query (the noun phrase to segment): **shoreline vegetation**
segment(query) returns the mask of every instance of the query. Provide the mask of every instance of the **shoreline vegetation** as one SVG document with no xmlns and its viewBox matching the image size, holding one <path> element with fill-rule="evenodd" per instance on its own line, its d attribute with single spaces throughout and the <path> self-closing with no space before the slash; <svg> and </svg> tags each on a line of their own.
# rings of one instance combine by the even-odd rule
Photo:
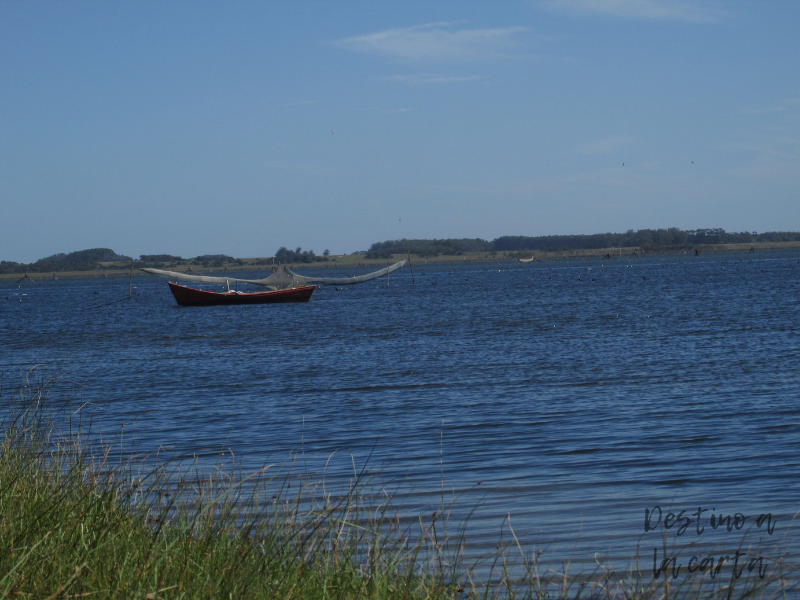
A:
<svg viewBox="0 0 800 600">
<path fill-rule="evenodd" d="M 2 388 L 0 432 L 0 598 L 139 598 L 145 600 L 181 598 L 374 599 L 493 599 L 618 598 L 632 599 L 769 598 L 797 594 L 784 572 L 793 570 L 774 557 L 768 577 L 720 575 L 715 577 L 652 578 L 648 566 L 616 572 L 600 567 L 594 572 L 568 576 L 568 562 L 560 572 L 540 570 L 541 551 L 524 547 L 507 520 L 498 534 L 497 552 L 472 563 L 465 558 L 466 524 L 451 522 L 450 515 L 458 497 L 447 503 L 444 492 L 436 512 L 409 516 L 401 512 L 402 498 L 395 498 L 364 468 L 355 471 L 348 487 L 338 493 L 290 459 L 243 476 L 230 452 L 222 451 L 212 467 L 159 462 L 159 457 L 124 453 L 123 430 L 110 442 L 90 442 L 91 419 L 70 401 L 58 404 L 49 400 L 58 381 L 40 377 L 31 369 L 17 388 Z"/>
<path fill-rule="evenodd" d="M 134 260 L 127 257 L 123 260 L 106 260 L 71 268 L 68 263 L 59 270 L 33 270 L 14 268 L 0 269 L 0 282 L 15 282 L 27 279 L 51 279 L 85 277 L 101 277 L 127 275 L 145 275 L 139 267 L 148 267 L 192 273 L 233 273 L 257 270 L 270 270 L 283 263 L 293 268 L 349 269 L 355 267 L 381 267 L 409 258 L 414 265 L 425 264 L 445 264 L 473 262 L 517 261 L 522 260 L 539 262 L 569 259 L 597 258 L 610 260 L 636 258 L 652 255 L 683 254 L 701 254 L 715 252 L 763 252 L 800 248 L 800 240 L 794 241 L 703 244 L 688 246 L 639 246 L 563 249 L 559 250 L 475 251 L 462 251 L 455 254 L 440 254 L 433 256 L 425 253 L 405 252 L 394 252 L 373 257 L 366 253 L 318 256 L 306 261 L 277 261 L 274 257 L 236 258 L 215 254 L 210 261 L 206 256 L 189 259 L 158 254 L 153 260 Z M 115 254 L 111 249 L 93 249 Z"/>
</svg>

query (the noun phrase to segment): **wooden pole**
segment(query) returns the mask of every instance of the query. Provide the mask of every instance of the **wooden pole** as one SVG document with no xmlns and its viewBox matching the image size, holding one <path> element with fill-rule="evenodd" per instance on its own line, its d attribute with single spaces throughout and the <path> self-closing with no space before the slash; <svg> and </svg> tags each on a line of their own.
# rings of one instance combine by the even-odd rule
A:
<svg viewBox="0 0 800 600">
<path fill-rule="evenodd" d="M 387 263 L 387 289 L 389 286 L 389 276 L 390 272 L 389 271 L 390 263 Z"/>
<path fill-rule="evenodd" d="M 407 247 L 407 253 L 409 266 L 411 270 L 412 278 L 412 284 L 415 284 L 415 279 L 413 271 L 413 268 L 410 257 L 410 251 Z"/>
<path fill-rule="evenodd" d="M 129 300 L 132 296 L 132 277 L 133 265 L 133 261 L 132 259 L 129 280 Z"/>
</svg>

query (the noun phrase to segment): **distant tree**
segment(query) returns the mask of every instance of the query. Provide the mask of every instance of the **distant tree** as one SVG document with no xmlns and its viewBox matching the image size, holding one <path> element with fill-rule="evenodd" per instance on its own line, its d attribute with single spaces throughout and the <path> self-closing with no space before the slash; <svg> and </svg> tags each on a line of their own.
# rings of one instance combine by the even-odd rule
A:
<svg viewBox="0 0 800 600">
<path fill-rule="evenodd" d="M 224 261 L 231 261 L 236 260 L 232 257 L 227 255 L 221 254 L 217 254 L 213 255 L 204 255 L 198 256 L 191 260 L 198 261 L 217 261 L 215 260 Z"/>
<path fill-rule="evenodd" d="M 755 232 L 727 232 L 721 228 L 710 229 L 684 230 L 675 227 L 667 229 L 644 229 L 636 231 L 630 229 L 624 233 L 613 233 L 582 235 L 563 235 L 528 237 L 524 236 L 505 236 L 495 239 L 492 243 L 495 250 L 502 251 L 540 250 L 556 251 L 572 249 L 594 249 L 614 247 L 630 247 L 639 246 L 646 250 L 672 249 L 685 248 L 694 245 L 703 245 L 800 240 L 800 232 L 770 232 L 759 234 Z"/>
<path fill-rule="evenodd" d="M 323 253 L 323 256 L 328 257 L 330 255 L 330 251 L 329 249 L 325 249 Z"/>
<path fill-rule="evenodd" d="M 412 239 L 391 240 L 372 244 L 366 258 L 388 258 L 394 254 L 405 254 L 409 251 L 420 256 L 459 255 L 469 252 L 476 252 L 487 251 L 491 249 L 491 245 L 487 240 L 464 238 L 460 239 L 434 239 L 430 240 Z"/>
<path fill-rule="evenodd" d="M 383 248 L 381 249 L 371 249 L 366 253 L 365 257 L 369 259 L 390 259 L 392 256 L 392 250 L 387 248 Z"/>
<path fill-rule="evenodd" d="M 179 256 L 175 256 L 167 254 L 159 254 L 157 255 L 140 255 L 139 260 L 143 262 L 156 262 L 156 261 L 165 263 L 170 262 L 177 262 L 185 260 Z"/>
<path fill-rule="evenodd" d="M 5 272 L 53 272 L 94 270 L 100 268 L 100 263 L 119 262 L 125 262 L 132 261 L 131 257 L 116 254 L 113 250 L 106 248 L 91 249 L 73 252 L 68 254 L 60 253 L 49 256 L 30 264 L 15 264 L 3 262 L 0 271 Z"/>
<path fill-rule="evenodd" d="M 296 263 L 310 263 L 316 261 L 316 256 L 313 250 L 309 251 L 302 251 L 302 247 L 297 247 L 295 251 L 290 250 L 285 247 L 281 247 L 275 254 L 275 258 L 276 262 L 285 264 Z"/>
<path fill-rule="evenodd" d="M 64 256 L 64 261 L 70 263 L 114 262 L 121 261 L 130 261 L 131 257 L 116 254 L 114 251 L 108 248 L 94 248 L 70 253 Z"/>
</svg>

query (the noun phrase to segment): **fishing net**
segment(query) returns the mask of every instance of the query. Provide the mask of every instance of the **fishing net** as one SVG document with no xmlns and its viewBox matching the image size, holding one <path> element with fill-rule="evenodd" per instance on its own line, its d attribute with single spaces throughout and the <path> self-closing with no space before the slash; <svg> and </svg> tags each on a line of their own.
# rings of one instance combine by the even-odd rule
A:
<svg viewBox="0 0 800 600">
<path fill-rule="evenodd" d="M 226 285 L 237 282 L 254 284 L 274 290 L 292 288 L 311 284 L 334 285 L 351 285 L 366 282 L 388 274 L 404 266 L 408 260 L 404 260 L 380 270 L 360 276 L 337 278 L 311 277 L 299 275 L 283 265 L 279 266 L 274 273 L 263 279 L 254 280 L 226 277 L 221 277 L 197 275 L 149 268 L 141 268 L 144 272 L 173 280 Z"/>
</svg>

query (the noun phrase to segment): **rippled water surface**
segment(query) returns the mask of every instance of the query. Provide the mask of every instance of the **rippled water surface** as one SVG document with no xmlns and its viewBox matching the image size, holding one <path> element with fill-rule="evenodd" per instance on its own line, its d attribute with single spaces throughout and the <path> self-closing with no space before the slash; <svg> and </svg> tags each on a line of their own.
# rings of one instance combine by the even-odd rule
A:
<svg viewBox="0 0 800 600">
<path fill-rule="evenodd" d="M 79 384 L 81 400 L 94 403 L 105 433 L 114 434 L 122 423 L 136 423 L 138 438 L 146 448 L 166 447 L 178 455 L 212 453 L 226 446 L 253 468 L 303 450 L 309 469 L 327 468 L 331 478 L 367 465 L 408 496 L 409 510 L 435 508 L 442 488 L 462 494 L 457 505 L 464 514 L 478 504 L 469 539 L 476 549 L 493 544 L 508 513 L 516 533 L 559 557 L 571 552 L 578 563 L 589 565 L 595 552 L 627 558 L 659 541 L 643 531 L 644 508 L 658 505 L 694 512 L 700 506 L 722 513 L 773 514 L 779 521 L 775 536 L 787 534 L 789 518 L 800 509 L 800 252 L 676 255 L 631 259 L 415 266 L 415 285 L 407 267 L 383 280 L 345 289 L 320 288 L 308 304 L 194 308 L 177 308 L 163 279 L 135 276 L 133 300 L 86 310 L 128 295 L 128 278 L 92 278 L 0 285 L 0 367 L 7 376 L 39 362 Z M 713 541 L 736 548 L 743 536 L 718 530 Z"/>
</svg>

